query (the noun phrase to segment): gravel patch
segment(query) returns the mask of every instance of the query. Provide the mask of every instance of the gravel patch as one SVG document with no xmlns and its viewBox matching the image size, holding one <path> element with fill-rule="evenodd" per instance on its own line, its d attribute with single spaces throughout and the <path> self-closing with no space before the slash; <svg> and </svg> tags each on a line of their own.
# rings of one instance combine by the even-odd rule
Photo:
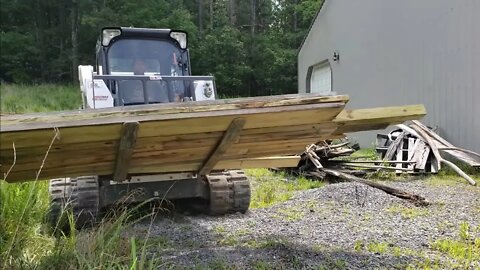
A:
<svg viewBox="0 0 480 270">
<path fill-rule="evenodd" d="M 409 181 L 407 182 L 387 182 L 388 185 L 418 194 L 427 198 L 431 205 L 426 207 L 418 207 L 376 189 L 354 183 L 344 183 L 330 184 L 320 188 L 298 192 L 288 201 L 268 208 L 252 209 L 246 215 L 237 214 L 220 217 L 192 216 L 178 214 L 168 217 L 160 217 L 151 225 L 144 223 L 135 225 L 132 232 L 140 238 L 145 237 L 150 229 L 150 255 L 161 259 L 164 264 L 161 268 L 184 269 L 334 269 L 404 269 L 408 266 L 421 267 L 429 262 L 443 269 L 454 268 L 458 266 L 450 257 L 431 248 L 431 243 L 439 239 L 458 238 L 460 224 L 467 223 L 480 232 L 480 188 L 461 184 L 432 186 L 425 181 Z M 480 269 L 480 262 L 474 262 L 470 265 L 462 266 L 468 269 Z"/>
</svg>

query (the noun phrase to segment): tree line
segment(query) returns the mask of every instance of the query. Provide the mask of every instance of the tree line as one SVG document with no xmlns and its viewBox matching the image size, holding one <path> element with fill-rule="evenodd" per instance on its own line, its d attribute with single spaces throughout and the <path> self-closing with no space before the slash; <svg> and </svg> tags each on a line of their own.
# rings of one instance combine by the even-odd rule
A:
<svg viewBox="0 0 480 270">
<path fill-rule="evenodd" d="M 42 83 L 46 82 L 61 83 L 77 81 L 77 65 L 82 64 L 93 64 L 95 60 L 95 49 L 96 41 L 102 27 L 109 26 L 126 26 L 156 28 L 170 28 L 188 31 L 193 75 L 215 75 L 218 93 L 229 96 L 253 96 L 296 92 L 297 75 L 296 60 L 297 51 L 323 1 L 324 0 L 134 0 L 0 0 L 1 13 L 0 40 L 0 80 L 15 83 Z"/>
</svg>

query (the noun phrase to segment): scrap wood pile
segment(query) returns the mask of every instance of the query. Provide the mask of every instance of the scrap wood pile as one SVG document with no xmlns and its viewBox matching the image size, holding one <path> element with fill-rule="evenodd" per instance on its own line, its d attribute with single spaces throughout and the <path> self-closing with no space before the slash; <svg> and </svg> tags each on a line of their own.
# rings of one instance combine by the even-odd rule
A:
<svg viewBox="0 0 480 270">
<path fill-rule="evenodd" d="M 388 135 L 382 134 L 377 135 L 377 151 L 382 157 L 385 162 L 389 162 L 396 163 L 396 169 L 414 172 L 426 173 L 431 172 L 433 173 L 438 172 L 443 164 L 451 168 L 472 185 L 476 185 L 476 182 L 456 165 L 445 158 L 453 159 L 466 164 L 471 167 L 480 168 L 480 155 L 472 151 L 456 147 L 420 122 L 413 120 L 410 125 L 397 125 L 398 129 L 391 132 Z"/>
<path fill-rule="evenodd" d="M 308 146 L 302 155 L 299 165 L 290 172 L 301 174 L 316 179 L 325 179 L 331 176 L 345 180 L 357 182 L 368 185 L 400 198 L 409 200 L 418 205 L 425 205 L 429 203 L 423 197 L 361 178 L 369 172 L 377 172 L 381 170 L 393 171 L 397 173 L 434 173 L 441 169 L 441 165 L 446 164 L 471 184 L 476 186 L 476 182 L 456 165 L 445 158 L 445 155 L 476 168 L 480 168 L 480 155 L 472 151 L 456 147 L 430 129 L 419 121 L 413 120 L 410 125 L 398 124 L 398 128 L 387 135 L 383 134 L 378 134 L 376 151 L 382 157 L 378 159 L 370 159 L 372 157 L 350 156 L 358 149 L 358 145 L 353 145 L 346 139 L 335 142 L 331 140 L 325 140 Z"/>
<path fill-rule="evenodd" d="M 396 197 L 410 201 L 417 205 L 421 206 L 428 205 L 427 201 L 424 197 L 378 183 L 361 178 L 368 172 L 373 172 L 381 169 L 390 170 L 395 170 L 395 167 L 391 167 L 390 164 L 397 164 L 397 161 L 384 162 L 383 160 L 367 160 L 359 156 L 355 158 L 350 157 L 358 148 L 356 145 L 350 146 L 349 140 L 344 140 L 337 143 L 332 141 L 324 141 L 308 146 L 302 156 L 298 167 L 290 169 L 290 172 L 297 173 L 316 179 L 326 179 L 330 177 L 338 178 L 343 180 L 356 182 L 376 188 Z"/>
</svg>

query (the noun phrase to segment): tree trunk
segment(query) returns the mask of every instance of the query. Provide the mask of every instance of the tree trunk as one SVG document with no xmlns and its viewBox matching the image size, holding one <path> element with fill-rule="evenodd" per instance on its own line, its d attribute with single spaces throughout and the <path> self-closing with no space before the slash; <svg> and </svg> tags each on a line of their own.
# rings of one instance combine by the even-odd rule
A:
<svg viewBox="0 0 480 270">
<path fill-rule="evenodd" d="M 46 65 L 47 61 L 45 41 L 45 21 L 46 17 L 44 13 L 44 9 L 41 0 L 37 0 L 35 3 L 36 14 L 35 18 L 36 34 L 36 38 L 38 42 L 40 55 L 40 62 L 42 66 L 40 70 L 41 81 L 45 81 L 46 79 L 46 73 L 48 69 L 45 65 Z"/>
<path fill-rule="evenodd" d="M 230 24 L 233 26 L 235 26 L 237 23 L 236 4 L 236 0 L 229 0 L 229 12 Z"/>
<path fill-rule="evenodd" d="M 78 81 L 78 66 L 79 62 L 78 55 L 78 37 L 79 17 L 78 2 L 75 0 L 73 2 L 72 0 L 71 17 L 71 32 L 72 54 L 72 73 L 73 79 L 74 81 Z"/>
<path fill-rule="evenodd" d="M 198 27 L 200 35 L 201 36 L 203 36 L 203 29 L 204 29 L 203 25 L 204 11 L 203 0 L 197 0 L 198 16 Z"/>
<path fill-rule="evenodd" d="M 213 30 L 214 26 L 214 0 L 210 0 L 209 4 L 210 18 L 210 30 Z"/>
<path fill-rule="evenodd" d="M 59 27 L 60 25 L 59 34 L 59 42 L 60 52 L 60 56 L 61 58 L 64 54 L 65 45 L 66 31 L 65 31 L 66 26 L 65 17 L 66 13 L 65 6 L 65 2 L 61 1 L 58 6 L 59 16 Z"/>
<path fill-rule="evenodd" d="M 296 8 L 298 4 L 298 0 L 294 0 L 294 5 L 293 9 L 294 7 L 293 16 L 293 31 L 296 32 L 297 32 L 298 28 L 298 17 L 297 13 Z"/>
<path fill-rule="evenodd" d="M 251 13 L 250 20 L 251 32 L 251 36 L 253 37 L 255 36 L 256 22 L 256 0 L 250 0 L 250 7 Z"/>
</svg>

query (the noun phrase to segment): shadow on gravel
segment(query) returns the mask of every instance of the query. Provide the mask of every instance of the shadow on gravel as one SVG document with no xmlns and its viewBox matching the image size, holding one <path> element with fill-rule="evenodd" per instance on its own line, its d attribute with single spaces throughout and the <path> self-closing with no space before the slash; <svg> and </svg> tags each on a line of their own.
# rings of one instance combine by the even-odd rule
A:
<svg viewBox="0 0 480 270">
<path fill-rule="evenodd" d="M 168 269 L 376 269 L 380 268 L 391 269 L 405 269 L 408 264 L 422 258 L 413 256 L 395 256 L 391 254 L 381 254 L 350 250 L 306 244 L 296 243 L 296 239 L 274 234 L 268 234 L 268 227 L 265 232 L 259 233 L 243 222 L 248 215 L 231 215 L 223 217 L 212 217 L 201 215 L 193 216 L 178 214 L 166 216 L 160 216 L 149 227 L 151 235 L 149 252 L 151 256 L 160 257 L 164 267 Z M 147 224 L 142 224 L 144 231 Z"/>
</svg>

